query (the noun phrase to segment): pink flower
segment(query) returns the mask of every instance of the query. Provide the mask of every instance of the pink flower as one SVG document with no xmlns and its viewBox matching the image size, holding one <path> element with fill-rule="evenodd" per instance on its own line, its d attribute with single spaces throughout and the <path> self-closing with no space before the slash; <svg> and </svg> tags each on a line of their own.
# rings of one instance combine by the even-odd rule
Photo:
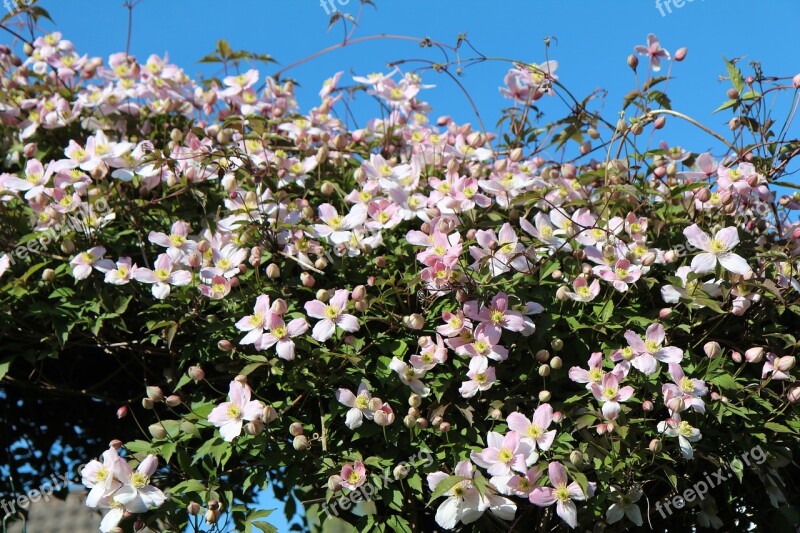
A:
<svg viewBox="0 0 800 533">
<path fill-rule="evenodd" d="M 199 291 L 205 296 L 213 300 L 221 300 L 230 293 L 231 287 L 231 282 L 230 280 L 218 275 L 213 277 L 210 284 L 203 284 L 199 286 Z"/>
<path fill-rule="evenodd" d="M 222 403 L 213 409 L 207 419 L 220 429 L 220 433 L 224 440 L 230 442 L 241 434 L 244 421 L 253 421 L 260 417 L 264 407 L 261 401 L 255 400 L 251 401 L 251 392 L 248 386 L 234 380 L 229 385 L 229 401 Z"/>
<path fill-rule="evenodd" d="M 353 230 L 361 226 L 366 221 L 367 213 L 367 207 L 363 204 L 357 204 L 352 207 L 350 213 L 344 217 L 340 216 L 332 205 L 326 203 L 319 206 L 319 217 L 323 223 L 314 225 L 317 236 L 329 238 L 330 242 L 334 244 L 340 244 L 349 241 Z"/>
<path fill-rule="evenodd" d="M 499 293 L 492 298 L 490 307 L 482 307 L 478 312 L 478 301 L 473 301 L 467 302 L 464 307 L 465 314 L 471 319 L 480 321 L 479 327 L 484 327 L 488 331 L 499 333 L 504 329 L 517 332 L 522 331 L 525 327 L 525 322 L 520 312 L 510 310 L 508 296 L 504 293 Z"/>
<path fill-rule="evenodd" d="M 556 436 L 557 430 L 547 431 L 553 420 L 553 410 L 551 406 L 545 403 L 539 406 L 534 412 L 532 420 L 518 412 L 514 412 L 508 415 L 507 420 L 508 428 L 518 433 L 526 442 L 530 444 L 533 450 L 547 451 L 551 446 Z M 538 460 L 538 456 L 533 461 Z"/>
<path fill-rule="evenodd" d="M 671 437 L 677 437 L 679 442 L 679 447 L 684 458 L 689 459 L 693 458 L 693 449 L 690 443 L 701 440 L 702 436 L 699 429 L 695 428 L 687 421 L 681 421 L 680 414 L 674 414 L 670 419 L 658 423 L 657 428 L 659 432 Z"/>
<path fill-rule="evenodd" d="M 270 299 L 268 295 L 260 295 L 256 301 L 253 314 L 244 317 L 236 323 L 236 328 L 242 331 L 248 332 L 239 344 L 243 345 L 255 343 L 261 339 L 265 329 L 268 329 L 271 322 L 273 313 L 270 307 Z"/>
<path fill-rule="evenodd" d="M 445 324 L 436 327 L 437 333 L 445 337 L 454 337 L 459 335 L 466 329 L 471 331 L 472 327 L 472 323 L 464 315 L 463 311 L 459 309 L 454 313 L 447 311 L 443 312 L 442 318 L 445 322 Z"/>
<path fill-rule="evenodd" d="M 354 465 L 346 464 L 342 469 L 340 475 L 341 479 L 340 484 L 341 486 L 350 490 L 355 490 L 362 485 L 363 485 L 366 480 L 366 470 L 364 464 L 360 461 L 355 461 Z"/>
<path fill-rule="evenodd" d="M 474 358 L 488 358 L 497 361 L 505 361 L 508 357 L 508 352 L 506 348 L 498 344 L 500 339 L 500 334 L 496 329 L 484 328 L 478 328 L 474 334 L 472 342 L 455 350 L 460 355 L 466 354 Z"/>
<path fill-rule="evenodd" d="M 536 484 L 543 474 L 544 473 L 538 470 L 537 466 L 533 466 L 525 472 L 524 475 L 515 475 L 510 478 L 506 484 L 507 491 L 503 491 L 498 486 L 498 490 L 505 494 L 512 494 L 527 499 L 529 498 L 531 492 L 536 488 Z"/>
<path fill-rule="evenodd" d="M 616 290 L 622 292 L 626 292 L 629 288 L 628 284 L 635 283 L 641 276 L 641 271 L 640 267 L 631 264 L 629 260 L 625 259 L 619 259 L 616 263 L 613 269 L 605 265 L 598 265 L 593 268 L 594 273 L 606 281 L 611 282 Z"/>
<path fill-rule="evenodd" d="M 344 289 L 340 289 L 335 291 L 334 295 L 327 304 L 317 300 L 306 303 L 304 307 L 310 317 L 320 319 L 313 328 L 312 337 L 319 342 L 324 342 L 332 337 L 337 327 L 347 332 L 354 332 L 360 329 L 358 321 L 356 317 L 345 313 L 349 301 L 350 291 Z"/>
<path fill-rule="evenodd" d="M 496 379 L 495 369 L 488 366 L 488 359 L 484 357 L 475 357 L 470 360 L 467 376 L 471 380 L 462 382 L 459 392 L 463 398 L 471 398 L 479 391 L 484 391 L 489 389 L 494 383 Z"/>
<path fill-rule="evenodd" d="M 339 388 L 336 394 L 337 401 L 343 405 L 351 408 L 346 415 L 345 425 L 352 430 L 354 430 L 362 425 L 364 417 L 370 420 L 374 417 L 374 413 L 370 406 L 371 395 L 366 384 L 362 382 L 359 386 L 355 396 L 349 389 Z"/>
<path fill-rule="evenodd" d="M 738 230 L 734 227 L 729 227 L 719 230 L 712 239 L 695 224 L 683 230 L 690 245 L 705 252 L 694 257 L 691 264 L 692 271 L 699 274 L 711 272 L 715 269 L 718 261 L 726 269 L 736 274 L 744 275 L 750 273 L 751 269 L 744 258 L 730 251 L 739 243 Z"/>
<path fill-rule="evenodd" d="M 166 501 L 166 496 L 161 490 L 150 484 L 150 479 L 157 468 L 158 459 L 153 455 L 149 455 L 138 465 L 136 472 L 130 472 L 123 481 L 124 485 L 114 494 L 113 499 L 124 507 L 129 513 L 143 513 L 160 506 Z"/>
<path fill-rule="evenodd" d="M 619 388 L 620 377 L 611 371 L 603 376 L 600 384 L 595 383 L 591 385 L 591 390 L 596 400 L 601 401 L 603 416 L 608 420 L 612 420 L 616 419 L 620 411 L 620 402 L 624 402 L 630 399 L 634 392 L 633 388 L 629 386 Z"/>
<path fill-rule="evenodd" d="M 511 431 L 504 436 L 496 432 L 488 432 L 487 437 L 487 446 L 480 453 L 472 452 L 470 457 L 474 463 L 483 468 L 492 476 L 500 476 L 511 475 L 512 470 L 517 472 L 524 473 L 533 461 L 529 465 L 529 460 L 537 455 L 529 443 L 523 441 L 518 433 Z"/>
<path fill-rule="evenodd" d="M 651 33 L 647 37 L 648 42 L 647 46 L 641 45 L 636 46 L 635 50 L 638 54 L 649 57 L 650 65 L 655 73 L 661 70 L 661 58 L 669 60 L 670 56 L 669 52 L 661 47 L 658 39 L 656 35 Z"/>
<path fill-rule="evenodd" d="M 437 342 L 433 343 L 429 337 L 424 337 L 428 340 L 423 347 L 420 354 L 412 355 L 410 359 L 411 364 L 416 368 L 421 369 L 426 371 L 431 369 L 437 365 L 447 361 L 447 349 L 444 344 L 442 337 L 437 335 Z"/>
<path fill-rule="evenodd" d="M 87 506 L 94 508 L 97 507 L 101 499 L 110 496 L 122 486 L 122 482 L 120 480 L 125 478 L 127 465 L 123 459 L 119 456 L 118 452 L 115 448 L 111 447 L 102 454 L 103 462 L 95 460 L 90 461 L 80 472 L 82 478 L 82 482 L 87 488 L 91 489 L 87 497 L 86 502 Z"/>
<path fill-rule="evenodd" d="M 602 369 L 603 352 L 593 352 L 590 357 L 588 363 L 589 370 L 578 367 L 573 367 L 569 370 L 568 375 L 571 380 L 577 383 L 585 383 L 587 389 L 591 390 L 593 384 L 599 384 L 606 372 Z"/>
<path fill-rule="evenodd" d="M 123 285 L 129 283 L 132 278 L 132 274 L 138 267 L 132 263 L 132 259 L 129 257 L 121 257 L 116 263 L 116 268 L 113 268 L 105 273 L 105 282 L 114 285 Z"/>
<path fill-rule="evenodd" d="M 556 513 L 572 528 L 577 527 L 577 509 L 574 501 L 583 501 L 594 495 L 596 485 L 593 481 L 588 484 L 588 495 L 583 491 L 576 481 L 567 485 L 568 480 L 566 470 L 562 464 L 557 462 L 550 462 L 548 468 L 548 474 L 552 487 L 537 487 L 530 494 L 529 499 L 535 506 L 546 507 L 556 503 Z"/>
<path fill-rule="evenodd" d="M 87 278 L 91 273 L 93 268 L 105 273 L 112 269 L 116 266 L 113 261 L 103 258 L 106 252 L 105 248 L 101 246 L 96 246 L 85 252 L 80 253 L 71 260 L 70 264 L 73 268 L 72 275 L 77 280 L 82 280 Z"/>
<path fill-rule="evenodd" d="M 790 372 L 794 367 L 796 363 L 796 358 L 793 356 L 789 356 L 777 357 L 775 353 L 770 352 L 766 354 L 767 360 L 764 365 L 762 373 L 762 379 L 766 379 L 771 374 L 771 380 L 786 380 L 791 379 Z"/>
<path fill-rule="evenodd" d="M 168 297 L 171 291 L 170 286 L 184 286 L 190 284 L 193 278 L 192 273 L 186 270 L 173 270 L 173 262 L 169 255 L 165 253 L 159 255 L 155 263 L 155 269 L 151 270 L 143 267 L 138 268 L 132 273 L 132 277 L 138 281 L 144 283 L 153 284 L 152 291 L 153 296 L 158 299 L 164 299 Z"/>
<path fill-rule="evenodd" d="M 567 297 L 574 301 L 585 302 L 589 302 L 595 299 L 599 295 L 600 289 L 600 285 L 598 280 L 594 279 L 590 286 L 585 276 L 578 276 L 573 283 L 574 292 L 568 291 L 565 293 Z"/>
<path fill-rule="evenodd" d="M 685 373 L 680 365 L 676 363 L 670 363 L 668 366 L 673 383 L 663 384 L 662 389 L 665 399 L 665 403 L 669 406 L 674 405 L 669 401 L 674 398 L 680 398 L 685 410 L 691 407 L 697 412 L 705 413 L 705 406 L 703 401 L 700 397 L 708 393 L 708 389 L 704 381 L 686 377 Z"/>
<path fill-rule="evenodd" d="M 664 327 L 660 324 L 653 324 L 646 330 L 646 336 L 644 340 L 632 331 L 628 330 L 624 336 L 628 343 L 632 351 L 633 358 L 631 360 L 631 364 L 640 371 L 647 375 L 653 374 L 657 368 L 657 361 L 668 363 L 680 363 L 683 358 L 683 351 L 677 347 L 669 346 L 662 346 L 665 339 L 665 332 Z"/>
<path fill-rule="evenodd" d="M 269 331 L 263 333 L 259 339 L 255 341 L 254 345 L 257 350 L 266 350 L 275 345 L 278 356 L 286 361 L 295 359 L 295 342 L 291 339 L 307 332 L 309 326 L 305 319 L 301 318 L 297 318 L 290 321 L 287 326 L 280 314 L 273 312 L 268 323 Z"/>
<path fill-rule="evenodd" d="M 180 250 L 184 252 L 188 252 L 194 250 L 198 244 L 187 239 L 191 228 L 187 222 L 181 221 L 177 221 L 172 224 L 170 235 L 160 232 L 151 231 L 147 239 L 152 243 L 163 247 Z"/>
<path fill-rule="evenodd" d="M 520 272 L 528 270 L 529 264 L 524 254 L 524 246 L 518 241 L 518 237 L 510 224 L 506 222 L 499 231 L 499 238 L 492 229 L 486 230 L 477 230 L 476 239 L 481 248 L 474 246 L 469 247 L 470 254 L 475 261 L 470 267 L 479 271 L 484 265 L 488 265 L 489 273 L 494 277 L 507 272 L 512 268 Z"/>
<path fill-rule="evenodd" d="M 416 368 L 402 361 L 394 356 L 389 365 L 391 369 L 397 373 L 403 383 L 409 386 L 416 393 L 424 397 L 430 393 L 430 389 L 421 382 L 420 378 L 425 376 L 426 370 Z"/>
</svg>

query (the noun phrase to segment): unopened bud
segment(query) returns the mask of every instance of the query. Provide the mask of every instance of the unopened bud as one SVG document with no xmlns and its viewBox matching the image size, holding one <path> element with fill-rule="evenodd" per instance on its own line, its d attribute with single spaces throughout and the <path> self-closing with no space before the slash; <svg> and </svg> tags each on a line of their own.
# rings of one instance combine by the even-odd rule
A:
<svg viewBox="0 0 800 533">
<path fill-rule="evenodd" d="M 290 425 L 289 431 L 292 436 L 299 436 L 303 434 L 304 433 L 304 429 L 302 424 L 298 422 L 295 422 Z"/>
<path fill-rule="evenodd" d="M 560 301 L 565 301 L 569 298 L 567 295 L 568 291 L 569 293 L 569 288 L 566 286 L 561 286 L 557 289 L 556 294 L 556 298 Z"/>
<path fill-rule="evenodd" d="M 797 386 L 790 389 L 787 393 L 787 400 L 791 403 L 796 403 L 800 401 L 800 386 Z"/>
<path fill-rule="evenodd" d="M 555 370 L 559 370 L 562 368 L 563 364 L 562 358 L 558 356 L 554 356 L 550 361 L 550 366 Z"/>
<path fill-rule="evenodd" d="M 707 186 L 697 190 L 695 194 L 695 198 L 700 202 L 704 203 L 709 201 L 711 197 L 711 192 Z"/>
<path fill-rule="evenodd" d="M 415 422 L 416 426 L 421 429 L 424 429 L 428 427 L 429 423 L 427 419 L 427 418 L 422 417 L 418 417 Z"/>
<path fill-rule="evenodd" d="M 758 363 L 762 361 L 765 352 L 763 347 L 754 347 L 749 349 L 745 353 L 745 358 L 747 362 L 752 363 Z"/>
<path fill-rule="evenodd" d="M 438 426 L 439 431 L 443 433 L 449 432 L 451 429 L 451 424 L 446 421 L 442 421 Z"/>
<path fill-rule="evenodd" d="M 798 74 L 793 77 L 792 82 L 793 86 L 797 89 L 800 89 L 800 74 Z"/>
<path fill-rule="evenodd" d="M 166 396 L 165 402 L 168 406 L 172 407 L 176 407 L 182 403 L 180 396 L 173 394 L 167 397 Z"/>
<path fill-rule="evenodd" d="M 313 288 L 316 282 L 314 276 L 307 272 L 302 272 L 300 275 L 302 285 L 307 288 Z"/>
<path fill-rule="evenodd" d="M 221 515 L 220 511 L 214 511 L 210 509 L 206 511 L 204 516 L 206 523 L 209 525 L 215 524 L 219 519 Z"/>
<path fill-rule="evenodd" d="M 649 444 L 649 449 L 653 454 L 658 453 L 662 451 L 663 447 L 663 445 L 660 439 L 652 439 Z"/>
<path fill-rule="evenodd" d="M 652 411 L 654 408 L 653 402 L 649 400 L 645 400 L 642 404 L 642 409 L 646 412 Z"/>
<path fill-rule="evenodd" d="M 51 282 L 55 280 L 56 275 L 54 270 L 48 268 L 43 271 L 41 279 L 46 282 Z"/>
<path fill-rule="evenodd" d="M 421 396 L 417 394 L 412 394 L 409 398 L 408 402 L 410 406 L 416 408 L 420 407 L 422 400 Z"/>
<path fill-rule="evenodd" d="M 331 182 L 326 181 L 321 184 L 320 189 L 321 194 L 325 195 L 323 196 L 328 196 L 332 195 L 335 191 L 335 187 L 334 186 Z"/>
<path fill-rule="evenodd" d="M 267 406 L 262 410 L 261 417 L 261 421 L 265 424 L 269 424 L 275 420 L 278 416 L 277 411 L 271 406 Z"/>
<path fill-rule="evenodd" d="M 271 279 L 275 279 L 279 278 L 281 273 L 280 269 L 278 265 L 274 263 L 270 263 L 266 269 L 266 273 L 267 277 Z"/>
<path fill-rule="evenodd" d="M 232 350 L 233 346 L 230 340 L 224 339 L 219 341 L 217 345 L 220 350 L 224 352 L 228 352 Z"/>
<path fill-rule="evenodd" d="M 260 435 L 263 431 L 263 424 L 260 419 L 256 419 L 251 421 L 244 425 L 244 431 L 247 435 L 256 436 Z"/>
<path fill-rule="evenodd" d="M 732 360 L 737 363 L 741 363 L 743 359 L 743 357 L 741 353 L 737 351 L 732 351 L 731 356 Z"/>
<path fill-rule="evenodd" d="M 659 318 L 663 320 L 667 319 L 671 316 L 672 312 L 672 308 L 662 308 L 659 312 Z"/>
<path fill-rule="evenodd" d="M 294 449 L 298 451 L 302 451 L 306 450 L 310 447 L 310 443 L 305 435 L 296 435 L 293 440 L 293 445 Z"/>
<path fill-rule="evenodd" d="M 187 372 L 191 379 L 198 381 L 203 381 L 205 377 L 205 372 L 200 367 L 196 366 L 191 366 Z"/>
<path fill-rule="evenodd" d="M 686 47 L 684 47 L 679 49 L 675 52 L 674 59 L 675 61 L 680 62 L 684 60 L 686 56 L 688 51 Z"/>
<path fill-rule="evenodd" d="M 714 341 L 710 341 L 705 343 L 703 348 L 705 353 L 708 358 L 715 358 L 719 356 L 722 351 L 721 347 L 718 342 Z"/>
<path fill-rule="evenodd" d="M 630 54 L 627 59 L 627 63 L 630 68 L 635 71 L 638 67 L 639 61 L 638 57 L 636 55 Z"/>
<path fill-rule="evenodd" d="M 729 88 L 727 91 L 727 95 L 729 99 L 734 100 L 738 100 L 740 94 L 738 90 L 734 88 Z"/>
<path fill-rule="evenodd" d="M 543 390 L 539 392 L 538 397 L 539 401 L 542 402 L 548 402 L 551 398 L 552 396 L 550 392 L 546 390 Z"/>
<path fill-rule="evenodd" d="M 417 417 L 413 415 L 409 414 L 410 415 L 405 416 L 403 420 L 403 424 L 408 428 L 412 428 L 416 426 L 416 423 Z"/>
<path fill-rule="evenodd" d="M 154 423 L 147 428 L 152 437 L 157 439 L 161 439 L 166 437 L 167 433 L 165 429 L 161 423 Z"/>
<path fill-rule="evenodd" d="M 116 412 L 117 418 L 120 419 L 124 418 L 128 413 L 128 407 L 126 406 L 120 406 Z"/>
<path fill-rule="evenodd" d="M 366 295 L 366 288 L 362 285 L 358 285 L 353 289 L 352 294 L 352 300 L 356 302 L 362 301 Z"/>
<path fill-rule="evenodd" d="M 154 408 L 154 401 L 149 398 L 146 397 L 142 399 L 142 407 L 145 409 L 150 410 Z"/>
<path fill-rule="evenodd" d="M 775 369 L 780 372 L 787 372 L 794 368 L 796 363 L 796 358 L 793 356 L 784 356 L 777 359 L 774 364 Z"/>
<path fill-rule="evenodd" d="M 570 461 L 574 467 L 580 467 L 583 463 L 584 458 L 582 453 L 578 450 L 573 450 L 570 454 Z"/>
<path fill-rule="evenodd" d="M 187 512 L 190 516 L 194 516 L 198 515 L 201 509 L 201 507 L 199 503 L 195 502 L 190 502 L 187 506 Z"/>
<path fill-rule="evenodd" d="M 538 372 L 541 377 L 546 377 L 550 375 L 551 371 L 551 367 L 547 364 L 543 364 L 543 365 L 539 367 Z"/>
<path fill-rule="evenodd" d="M 425 321 L 423 316 L 417 313 L 405 316 L 404 316 L 402 320 L 404 325 L 408 328 L 414 330 L 419 330 L 423 328 L 425 324 Z"/>
<path fill-rule="evenodd" d="M 543 363 L 548 361 L 550 357 L 550 352 L 547 350 L 543 349 L 538 351 L 537 351 L 535 355 L 536 360 Z"/>
<path fill-rule="evenodd" d="M 654 129 L 658 130 L 662 129 L 665 126 L 666 122 L 666 118 L 663 114 L 654 120 L 653 125 Z"/>
</svg>

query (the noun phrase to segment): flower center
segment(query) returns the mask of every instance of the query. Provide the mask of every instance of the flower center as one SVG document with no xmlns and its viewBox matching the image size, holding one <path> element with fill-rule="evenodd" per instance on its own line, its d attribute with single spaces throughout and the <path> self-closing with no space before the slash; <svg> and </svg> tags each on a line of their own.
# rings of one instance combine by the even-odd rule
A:
<svg viewBox="0 0 800 533">
<path fill-rule="evenodd" d="M 681 379 L 680 384 L 681 389 L 685 392 L 692 392 L 694 388 L 693 382 L 692 379 L 688 378 L 689 377 L 685 377 Z"/>
<path fill-rule="evenodd" d="M 261 326 L 263 322 L 264 318 L 262 313 L 255 313 L 254 315 L 250 316 L 249 321 L 250 324 L 255 327 Z"/>
<path fill-rule="evenodd" d="M 687 437 L 691 436 L 693 429 L 693 427 L 686 421 L 682 421 L 679 425 L 678 429 L 678 433 L 682 436 Z"/>
<path fill-rule="evenodd" d="M 711 252 L 717 254 L 722 252 L 725 251 L 725 246 L 723 243 L 716 239 L 712 239 L 710 244 L 710 248 Z"/>
<path fill-rule="evenodd" d="M 360 477 L 358 473 L 354 471 L 349 475 L 348 480 L 351 484 L 355 484 L 359 481 Z"/>
<path fill-rule="evenodd" d="M 475 376 L 475 381 L 480 384 L 484 384 L 486 383 L 488 379 L 486 374 L 484 373 L 477 373 Z"/>
<path fill-rule="evenodd" d="M 628 270 L 623 268 L 617 268 L 616 270 L 616 274 L 618 278 L 626 278 L 629 274 Z"/>
<path fill-rule="evenodd" d="M 338 309 L 334 307 L 329 305 L 330 306 L 326 306 L 324 314 L 329 319 L 333 319 L 337 317 L 339 313 Z"/>
<path fill-rule="evenodd" d="M 498 459 L 503 463 L 507 463 L 512 460 L 513 456 L 513 454 L 511 450 L 507 448 L 504 448 L 499 451 L 498 455 Z"/>
<path fill-rule="evenodd" d="M 653 340 L 649 340 L 645 341 L 645 347 L 647 352 L 649 353 L 653 353 L 657 351 L 659 347 L 657 343 Z"/>
<path fill-rule="evenodd" d="M 503 321 L 504 317 L 504 313 L 502 311 L 498 310 L 493 310 L 495 311 L 492 311 L 490 316 L 493 323 L 498 324 Z"/>
<path fill-rule="evenodd" d="M 609 400 L 613 399 L 617 394 L 617 390 L 616 388 L 608 387 L 610 388 L 605 388 L 603 392 L 603 396 Z"/>
<path fill-rule="evenodd" d="M 570 500 L 571 498 L 569 489 L 566 487 L 559 487 L 555 489 L 555 496 L 558 501 L 565 502 Z"/>
<path fill-rule="evenodd" d="M 598 368 L 594 368 L 589 370 L 588 374 L 590 381 L 594 383 L 599 382 L 604 374 L 604 371 Z"/>
<path fill-rule="evenodd" d="M 528 436 L 529 436 L 534 439 L 537 439 L 542 436 L 543 432 L 542 428 L 537 425 L 532 425 L 528 427 L 527 432 Z"/>
<path fill-rule="evenodd" d="M 287 335 L 287 328 L 283 326 L 279 326 L 272 329 L 272 333 L 276 338 L 281 339 L 285 338 Z"/>
<path fill-rule="evenodd" d="M 478 353 L 482 354 L 488 350 L 488 343 L 482 340 L 480 340 L 475 342 L 473 346 Z"/>
<path fill-rule="evenodd" d="M 234 404 L 232 404 L 228 407 L 227 414 L 229 419 L 238 419 L 240 418 L 242 414 L 241 409 L 238 405 Z"/>
<path fill-rule="evenodd" d="M 359 409 L 365 409 L 368 407 L 369 403 L 369 399 L 364 395 L 360 395 L 356 397 L 355 402 L 355 406 Z"/>
<path fill-rule="evenodd" d="M 134 472 L 131 477 L 131 483 L 135 488 L 139 489 L 143 488 L 149 484 L 149 478 L 144 473 L 138 472 Z"/>
<path fill-rule="evenodd" d="M 626 347 L 621 350 L 621 357 L 625 360 L 629 361 L 633 359 L 634 355 L 632 350 L 630 347 Z"/>
<path fill-rule="evenodd" d="M 154 273 L 157 278 L 161 281 L 164 281 L 168 279 L 170 274 L 168 270 L 162 269 L 156 269 Z"/>
<path fill-rule="evenodd" d="M 96 478 L 97 482 L 104 482 L 109 477 L 109 473 L 108 469 L 104 466 L 102 466 L 99 470 L 96 475 Z"/>
</svg>

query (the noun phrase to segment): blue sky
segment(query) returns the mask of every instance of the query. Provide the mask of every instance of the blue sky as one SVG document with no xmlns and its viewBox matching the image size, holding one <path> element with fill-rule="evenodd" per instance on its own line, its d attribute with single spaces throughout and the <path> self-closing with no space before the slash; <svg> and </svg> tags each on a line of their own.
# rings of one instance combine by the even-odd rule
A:
<svg viewBox="0 0 800 533">
<path fill-rule="evenodd" d="M 550 57 L 559 61 L 559 77 L 579 98 L 601 87 L 609 91 L 604 106 L 607 118 L 616 116 L 622 97 L 634 87 L 633 76 L 624 61 L 635 45 L 645 43 L 647 32 L 655 32 L 669 51 L 688 46 L 688 59 L 675 68 L 669 92 L 675 108 L 724 133 L 730 114 L 711 115 L 711 111 L 724 101 L 728 84 L 718 78 L 725 73 L 722 55 L 760 61 L 766 74 L 790 76 L 800 72 L 800 51 L 795 37 L 800 17 L 800 3 L 796 0 L 741 1 L 733 0 L 671 0 L 669 8 L 657 9 L 655 0 L 402 0 L 376 0 L 378 9 L 367 8 L 356 36 L 387 34 L 422 36 L 453 45 L 459 33 L 466 33 L 474 46 L 488 56 L 543 62 L 545 37 L 553 36 Z M 152 53 L 169 53 L 170 59 L 192 74 L 220 74 L 196 61 L 213 50 L 218 38 L 228 39 L 233 48 L 271 54 L 282 64 L 261 69 L 263 73 L 275 73 L 279 68 L 341 41 L 341 27 L 326 31 L 329 18 L 317 0 L 252 0 L 230 1 L 188 0 L 142 0 L 134 11 L 131 53 L 143 61 Z M 120 0 L 42 0 L 41 5 L 50 11 L 59 29 L 74 42 L 79 51 L 104 57 L 126 48 L 127 12 Z M 305 110 L 318 102 L 317 93 L 323 81 L 338 70 L 366 74 L 386 70 L 388 61 L 416 58 L 441 61 L 441 55 L 411 43 L 395 41 L 372 41 L 329 53 L 288 73 L 299 82 L 298 99 Z M 483 114 L 488 129 L 492 129 L 501 108 L 509 103 L 497 93 L 508 63 L 488 62 L 469 68 L 461 80 Z M 452 115 L 458 122 L 476 121 L 465 97 L 447 77 L 430 72 L 422 79 L 439 87 L 423 94 L 437 114 Z M 699 152 L 715 146 L 711 139 L 689 126 L 670 124 L 667 138 Z M 378 108 L 367 98 L 354 107 L 361 122 Z M 351 0 L 339 9 L 355 14 L 359 0 Z M 777 116 L 785 116 L 786 111 L 778 109 Z"/>
</svg>

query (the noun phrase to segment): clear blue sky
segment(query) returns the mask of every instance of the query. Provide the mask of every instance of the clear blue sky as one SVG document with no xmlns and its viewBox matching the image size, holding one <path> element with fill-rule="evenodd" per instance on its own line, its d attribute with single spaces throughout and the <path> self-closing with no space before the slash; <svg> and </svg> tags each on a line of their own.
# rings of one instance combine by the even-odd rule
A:
<svg viewBox="0 0 800 533">
<path fill-rule="evenodd" d="M 376 0 L 378 11 L 367 7 L 357 36 L 385 33 L 421 36 L 452 44 L 459 33 L 467 33 L 471 42 L 485 55 L 539 62 L 544 61 L 544 37 L 554 36 L 551 58 L 560 61 L 559 78 L 579 97 L 601 87 L 610 91 L 604 107 L 610 117 L 618 110 L 623 95 L 633 88 L 633 76 L 624 61 L 635 45 L 645 43 L 647 32 L 655 32 L 669 51 L 688 46 L 689 56 L 673 73 L 676 77 L 669 90 L 675 108 L 722 132 L 730 115 L 710 115 L 724 99 L 728 83 L 718 81 L 725 72 L 722 55 L 761 61 L 766 74 L 790 76 L 800 72 L 800 49 L 796 37 L 800 16 L 800 0 L 684 0 L 684 6 L 660 13 L 654 0 L 482 0 Z M 284 66 L 342 40 L 341 27 L 326 32 L 329 18 L 317 0 L 144 0 L 135 8 L 131 52 L 144 62 L 149 54 L 169 52 L 170 60 L 192 73 L 217 74 L 195 61 L 213 50 L 217 39 L 226 38 L 234 48 L 272 54 Z M 74 42 L 79 51 L 105 57 L 124 48 L 127 34 L 127 11 L 120 0 L 43 0 L 41 5 L 50 11 L 62 33 Z M 318 102 L 317 93 L 322 82 L 339 69 L 363 74 L 385 70 L 386 62 L 407 58 L 423 58 L 441 61 L 441 55 L 411 43 L 374 41 L 340 50 L 306 64 L 288 74 L 302 83 L 297 92 L 304 109 Z M 497 93 L 508 64 L 485 63 L 468 70 L 462 80 L 491 129 L 499 115 L 498 110 L 509 103 Z M 439 87 L 423 94 L 437 114 L 448 114 L 463 122 L 475 120 L 463 94 L 445 76 L 430 73 L 423 78 Z M 669 139 L 699 152 L 715 145 L 708 137 L 684 125 L 669 130 Z M 374 105 L 367 99 L 355 109 L 361 119 L 368 116 Z M 341 11 L 355 13 L 359 0 L 351 0 Z M 272 66 L 265 71 L 273 74 L 279 67 Z"/>
</svg>

